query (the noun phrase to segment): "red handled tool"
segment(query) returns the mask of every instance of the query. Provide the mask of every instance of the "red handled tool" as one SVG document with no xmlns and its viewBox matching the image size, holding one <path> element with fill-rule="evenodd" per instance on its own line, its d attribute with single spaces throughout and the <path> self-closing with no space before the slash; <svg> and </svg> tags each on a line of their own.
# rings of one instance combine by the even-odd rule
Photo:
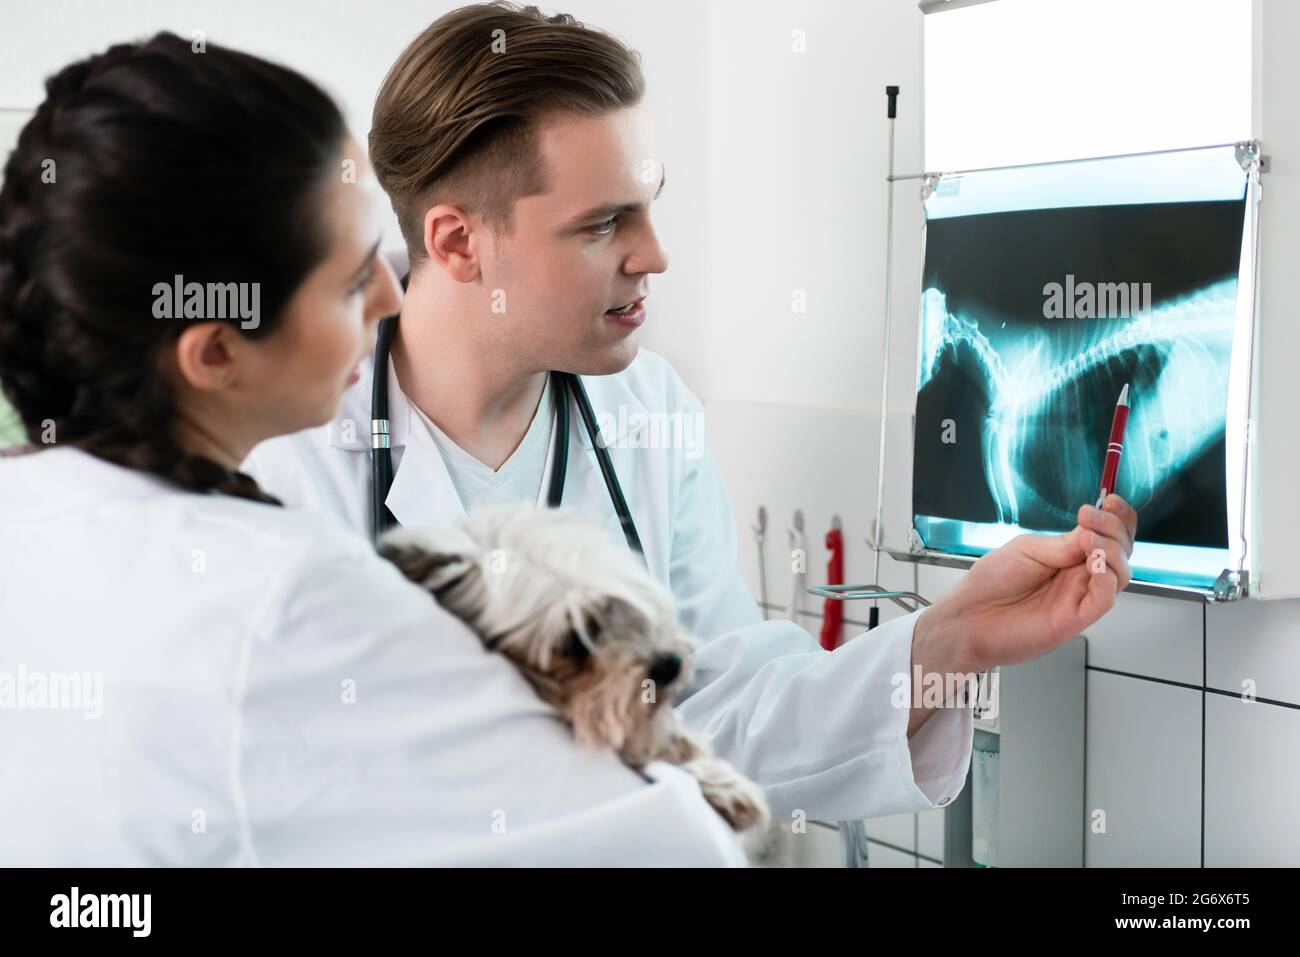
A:
<svg viewBox="0 0 1300 957">
<path fill-rule="evenodd" d="M 824 601 L 823 620 L 820 641 L 822 647 L 829 651 L 834 650 L 838 645 L 842 631 L 843 611 L 843 602 L 829 598 Z M 825 544 L 830 553 L 827 575 L 827 583 L 831 585 L 839 585 L 844 583 L 843 555 L 843 538 L 837 520 L 826 535 Z"/>
</svg>

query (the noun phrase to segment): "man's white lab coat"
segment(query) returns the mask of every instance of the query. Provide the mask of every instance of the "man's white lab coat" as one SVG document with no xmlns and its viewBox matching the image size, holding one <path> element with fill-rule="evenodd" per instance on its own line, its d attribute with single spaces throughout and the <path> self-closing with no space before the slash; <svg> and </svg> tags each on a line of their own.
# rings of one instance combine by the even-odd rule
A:
<svg viewBox="0 0 1300 957">
<path fill-rule="evenodd" d="M 938 710 L 909 742 L 906 736 L 908 709 L 894 706 L 895 675 L 911 685 L 911 640 L 916 614 L 890 621 L 827 654 L 805 630 L 790 622 L 764 621 L 738 570 L 733 512 L 725 486 L 704 441 L 702 406 L 663 357 L 644 349 L 627 369 L 615 375 L 583 377 L 653 574 L 672 589 L 684 625 L 697 637 L 696 680 L 678 708 L 687 724 L 709 736 L 716 751 L 763 786 L 776 815 L 800 811 L 817 820 L 845 820 L 933 808 L 948 804 L 962 789 L 974 739 L 972 707 Z M 260 444 L 244 466 L 265 488 L 290 503 L 327 512 L 368 539 L 371 532 L 370 404 L 372 367 L 367 361 L 331 424 Z M 439 451 L 400 386 L 389 362 L 390 433 L 396 472 L 386 503 L 402 526 L 440 525 L 455 521 L 464 512 Z M 619 541 L 623 537 L 588 436 L 574 406 L 563 505 L 604 518 Z M 555 450 L 553 436 L 538 502 L 543 505 Z"/>
</svg>

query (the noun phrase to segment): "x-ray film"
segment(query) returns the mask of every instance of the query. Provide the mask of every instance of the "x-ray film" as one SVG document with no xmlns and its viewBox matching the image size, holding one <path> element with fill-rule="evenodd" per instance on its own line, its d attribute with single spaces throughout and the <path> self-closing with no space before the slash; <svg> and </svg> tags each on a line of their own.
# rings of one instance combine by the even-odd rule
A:
<svg viewBox="0 0 1300 957">
<path fill-rule="evenodd" d="M 1231 458 L 1227 430 L 1233 357 L 1242 319 L 1238 293 L 1249 256 L 1243 255 L 1248 177 L 1229 149 L 981 172 L 940 180 L 928 200 L 920 320 L 913 490 L 914 525 L 929 550 L 976 555 L 1022 531 L 1064 532 L 1075 526 L 1078 506 L 1095 501 L 1115 403 L 1127 382 L 1131 409 L 1116 490 L 1140 511 L 1140 527 L 1133 562 L 1138 580 L 1204 588 L 1229 564 Z"/>
</svg>

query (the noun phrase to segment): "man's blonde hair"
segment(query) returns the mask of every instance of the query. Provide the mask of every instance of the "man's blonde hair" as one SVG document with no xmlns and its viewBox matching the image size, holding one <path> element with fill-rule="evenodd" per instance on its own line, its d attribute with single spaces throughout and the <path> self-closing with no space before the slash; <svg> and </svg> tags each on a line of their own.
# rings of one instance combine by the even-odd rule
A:
<svg viewBox="0 0 1300 957">
<path fill-rule="evenodd" d="M 547 115 L 568 112 L 599 115 L 639 103 L 645 91 L 639 56 L 612 35 L 585 26 L 568 14 L 546 15 L 535 7 L 495 1 L 457 8 L 435 21 L 407 46 L 387 74 L 376 99 L 369 138 L 370 156 L 379 181 L 392 202 L 413 265 L 424 257 L 423 218 L 428 208 L 446 201 L 481 217 L 500 233 L 510 233 L 515 200 L 549 190 L 548 174 L 539 154 L 537 128 Z"/>
</svg>

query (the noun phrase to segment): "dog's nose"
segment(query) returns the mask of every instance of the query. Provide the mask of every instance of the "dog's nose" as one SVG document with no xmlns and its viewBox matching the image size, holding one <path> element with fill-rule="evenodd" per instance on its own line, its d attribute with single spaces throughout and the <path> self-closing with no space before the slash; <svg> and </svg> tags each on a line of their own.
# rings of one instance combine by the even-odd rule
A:
<svg viewBox="0 0 1300 957">
<path fill-rule="evenodd" d="M 665 686 L 673 682 L 681 672 L 682 660 L 678 654 L 665 654 L 659 656 L 655 659 L 648 672 L 648 676 L 656 685 Z"/>
</svg>

